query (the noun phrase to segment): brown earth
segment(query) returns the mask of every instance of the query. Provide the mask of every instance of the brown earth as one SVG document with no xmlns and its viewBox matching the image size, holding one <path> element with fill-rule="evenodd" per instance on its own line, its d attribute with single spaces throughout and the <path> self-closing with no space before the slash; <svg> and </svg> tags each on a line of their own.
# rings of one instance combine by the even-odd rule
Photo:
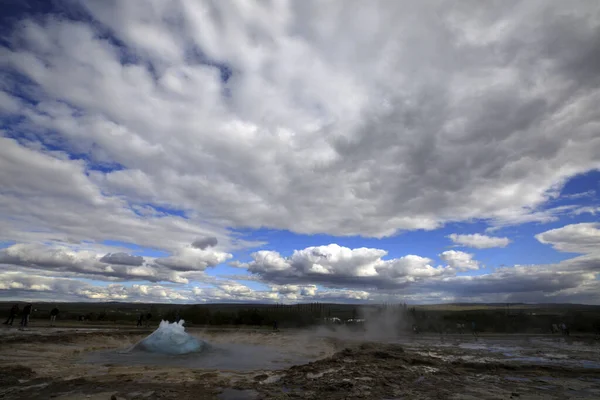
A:
<svg viewBox="0 0 600 400">
<path fill-rule="evenodd" d="M 306 364 L 278 370 L 258 370 L 246 372 L 174 367 L 165 365 L 137 366 L 81 363 L 82 355 L 95 350 L 126 348 L 147 335 L 149 331 L 131 330 L 78 331 L 71 329 L 53 331 L 41 329 L 35 332 L 4 331 L 0 336 L 0 399 L 57 399 L 61 400 L 158 399 L 289 399 L 294 398 L 327 399 L 600 399 L 600 368 L 554 363 L 547 365 L 511 361 L 500 355 L 490 355 L 480 348 L 469 349 L 458 346 L 434 347 L 435 338 L 420 338 L 412 343 L 398 344 L 369 342 L 286 332 L 192 332 L 212 342 L 227 343 L 266 344 L 291 351 L 306 351 L 319 360 Z M 581 358 L 598 360 L 598 343 L 561 348 L 561 355 L 570 360 Z M 535 354 L 549 351 L 544 343 L 529 344 Z M 478 340 L 485 343 L 495 339 L 485 337 Z M 459 338 L 460 343 L 471 339 Z"/>
</svg>

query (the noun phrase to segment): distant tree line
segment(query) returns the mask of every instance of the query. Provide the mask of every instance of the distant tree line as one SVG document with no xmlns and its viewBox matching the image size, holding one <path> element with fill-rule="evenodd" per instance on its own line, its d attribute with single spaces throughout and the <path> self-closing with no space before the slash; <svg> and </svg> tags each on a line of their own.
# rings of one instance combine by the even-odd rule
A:
<svg viewBox="0 0 600 400">
<path fill-rule="evenodd" d="M 199 325 L 237 325 L 260 326 L 272 326 L 276 323 L 278 327 L 305 327 L 321 323 L 326 317 L 331 315 L 333 307 L 324 304 L 316 303 L 308 303 L 310 304 L 286 305 L 278 304 L 273 306 L 251 307 L 228 311 L 224 310 L 219 310 L 211 311 L 210 306 L 200 306 L 196 305 L 184 308 L 181 311 L 171 310 L 165 314 L 165 320 L 174 321 L 178 312 L 180 317 L 190 324 Z"/>
<path fill-rule="evenodd" d="M 281 305 L 243 308 L 231 311 L 221 310 L 211 311 L 210 306 L 199 305 L 189 306 L 178 311 L 181 318 L 192 325 L 224 325 L 271 326 L 276 322 L 280 328 L 301 328 L 313 325 L 331 323 L 334 319 L 346 324 L 365 318 L 368 325 L 369 319 L 393 319 L 399 321 L 398 328 L 410 331 L 416 326 L 420 332 L 437 333 L 458 333 L 460 324 L 464 326 L 463 330 L 470 331 L 473 325 L 478 332 L 517 333 L 550 333 L 552 324 L 565 323 L 572 332 L 600 332 L 600 308 L 590 312 L 574 311 L 535 313 L 525 310 L 475 310 L 471 311 L 451 310 L 422 310 L 402 304 L 387 304 L 368 306 L 367 311 L 360 306 L 339 307 L 335 305 L 314 303 L 295 305 Z M 165 314 L 165 319 L 174 321 L 177 311 L 172 310 Z"/>
<path fill-rule="evenodd" d="M 572 332 L 595 332 L 600 334 L 600 307 L 581 306 L 563 307 L 550 305 L 543 309 L 517 308 L 487 308 L 476 309 L 473 305 L 462 307 L 454 305 L 447 308 L 428 309 L 400 304 L 359 305 L 314 303 L 290 305 L 286 304 L 212 304 L 196 305 L 150 304 L 146 305 L 121 303 L 107 304 L 74 303 L 59 305 L 60 312 L 59 320 L 82 320 L 100 323 L 134 323 L 141 314 L 151 314 L 154 326 L 161 320 L 175 321 L 182 318 L 190 326 L 238 326 L 271 327 L 276 324 L 279 328 L 300 328 L 321 324 L 354 324 L 379 318 L 397 320 L 399 324 L 392 324 L 395 328 L 410 331 L 417 326 L 419 332 L 438 333 L 457 333 L 461 324 L 465 326 L 467 331 L 474 325 L 479 332 L 515 333 L 549 333 L 553 324 L 565 323 Z M 50 307 L 39 305 L 32 316 L 33 320 L 42 316 L 49 315 Z"/>
</svg>

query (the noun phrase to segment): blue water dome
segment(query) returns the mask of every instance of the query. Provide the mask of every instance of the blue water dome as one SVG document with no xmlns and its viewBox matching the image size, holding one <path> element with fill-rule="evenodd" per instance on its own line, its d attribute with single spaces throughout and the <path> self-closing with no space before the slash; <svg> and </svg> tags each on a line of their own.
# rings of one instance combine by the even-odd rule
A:
<svg viewBox="0 0 600 400">
<path fill-rule="evenodd" d="M 202 351 L 206 346 L 205 342 L 185 332 L 184 323 L 184 319 L 178 322 L 170 323 L 167 321 L 162 321 L 156 331 L 149 335 L 134 346 L 133 350 L 137 350 L 170 355 L 182 355 Z"/>
</svg>

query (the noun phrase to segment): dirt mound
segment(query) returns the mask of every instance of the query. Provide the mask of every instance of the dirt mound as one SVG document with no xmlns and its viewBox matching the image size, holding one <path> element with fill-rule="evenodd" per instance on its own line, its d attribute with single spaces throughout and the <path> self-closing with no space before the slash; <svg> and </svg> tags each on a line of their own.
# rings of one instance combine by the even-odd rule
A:
<svg viewBox="0 0 600 400">
<path fill-rule="evenodd" d="M 282 391 L 289 397 L 341 399 L 352 398 L 382 398 L 386 396 L 397 396 L 401 392 L 406 395 L 402 387 L 411 385 L 425 374 L 433 372 L 445 374 L 453 374 L 447 369 L 441 372 L 430 366 L 436 362 L 419 356 L 407 354 L 401 346 L 388 344 L 365 343 L 354 347 L 346 348 L 328 358 L 304 365 L 291 367 L 276 382 L 268 383 L 268 379 L 258 383 L 257 389 L 264 393 L 267 398 L 276 398 L 281 395 Z M 445 392 L 443 388 L 438 388 L 437 392 L 441 395 Z"/>
</svg>

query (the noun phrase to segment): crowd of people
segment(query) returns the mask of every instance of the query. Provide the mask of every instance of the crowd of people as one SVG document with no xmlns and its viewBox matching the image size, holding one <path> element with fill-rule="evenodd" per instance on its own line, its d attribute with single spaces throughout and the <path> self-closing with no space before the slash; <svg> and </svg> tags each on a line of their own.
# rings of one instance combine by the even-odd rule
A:
<svg viewBox="0 0 600 400">
<path fill-rule="evenodd" d="M 148 327 L 152 318 L 152 314 L 150 313 L 146 313 L 148 314 L 141 313 L 138 318 L 136 327 L 140 327 L 143 326 Z"/>
<path fill-rule="evenodd" d="M 20 327 L 23 328 L 28 326 L 33 307 L 32 303 L 27 303 L 21 311 L 18 304 L 14 304 L 11 308 L 7 320 L 2 324 L 12 326 L 16 317 L 20 315 L 21 316 Z M 55 319 L 58 314 L 58 309 L 54 308 L 51 312 L 52 316 L 54 312 L 54 317 L 51 317 L 51 322 Z"/>
<path fill-rule="evenodd" d="M 7 319 L 3 323 L 2 325 L 13 326 L 15 319 L 20 316 L 21 318 L 19 325 L 21 329 L 28 326 L 33 309 L 33 305 L 31 303 L 27 303 L 21 311 L 19 304 L 15 303 L 9 310 Z M 152 313 L 141 313 L 137 321 L 137 326 L 149 327 L 152 317 Z M 49 311 L 50 326 L 54 327 L 60 312 L 58 308 L 55 306 Z M 80 321 L 84 321 L 86 318 L 82 315 L 78 317 Z M 180 320 L 179 313 L 177 315 L 177 322 Z"/>
<path fill-rule="evenodd" d="M 563 322 L 559 324 L 552 324 L 551 329 L 552 334 L 560 332 L 563 336 L 570 336 L 570 332 L 568 326 Z"/>
</svg>

